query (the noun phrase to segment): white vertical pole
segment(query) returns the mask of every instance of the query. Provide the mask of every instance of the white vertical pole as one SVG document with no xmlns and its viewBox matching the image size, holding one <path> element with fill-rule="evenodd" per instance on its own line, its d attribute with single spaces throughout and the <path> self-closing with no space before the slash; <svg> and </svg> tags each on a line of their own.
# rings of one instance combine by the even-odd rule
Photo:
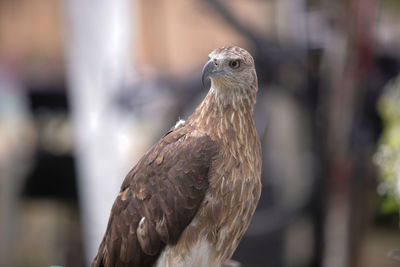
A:
<svg viewBox="0 0 400 267">
<path fill-rule="evenodd" d="M 77 160 L 79 194 L 84 231 L 84 238 L 86 253 L 86 262 L 91 262 L 96 253 L 105 230 L 112 204 L 116 196 L 127 169 L 124 163 L 124 155 L 127 145 L 127 130 L 122 113 L 117 110 L 115 98 L 118 90 L 134 72 L 131 62 L 134 58 L 131 52 L 135 51 L 132 46 L 137 29 L 133 15 L 137 1 L 133 0 L 67 0 L 66 5 L 66 46 L 69 98 L 71 102 L 75 141 L 75 149 Z"/>
</svg>

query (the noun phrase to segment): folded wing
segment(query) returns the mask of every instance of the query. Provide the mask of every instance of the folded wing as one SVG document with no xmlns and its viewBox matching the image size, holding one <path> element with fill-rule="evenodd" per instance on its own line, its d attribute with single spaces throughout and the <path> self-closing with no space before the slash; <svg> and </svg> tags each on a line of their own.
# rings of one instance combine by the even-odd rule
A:
<svg viewBox="0 0 400 267">
<path fill-rule="evenodd" d="M 200 136 L 191 135 L 189 127 L 182 126 L 166 135 L 144 155 L 134 168 L 129 172 L 122 185 L 120 193 L 114 203 L 105 235 L 99 249 L 98 254 L 92 263 L 92 267 L 153 266 L 166 244 L 176 244 L 182 232 L 193 219 L 205 195 L 209 184 L 208 177 L 213 160 L 217 152 L 217 144 L 206 135 Z"/>
</svg>

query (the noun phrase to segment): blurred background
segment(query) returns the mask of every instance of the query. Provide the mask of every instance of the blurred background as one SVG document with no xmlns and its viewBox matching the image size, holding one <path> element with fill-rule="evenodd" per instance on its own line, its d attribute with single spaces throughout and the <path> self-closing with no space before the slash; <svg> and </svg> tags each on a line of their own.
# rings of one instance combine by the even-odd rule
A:
<svg viewBox="0 0 400 267">
<path fill-rule="evenodd" d="M 260 86 L 255 111 L 256 122 L 263 148 L 262 197 L 251 225 L 233 257 L 244 266 L 303 267 L 381 267 L 400 266 L 399 198 L 400 186 L 400 0 L 179 0 L 0 0 L 0 267 L 29 267 L 57 265 L 78 267 L 89 266 L 104 233 L 110 210 L 124 176 L 148 148 L 154 143 L 180 118 L 185 119 L 207 93 L 201 86 L 201 69 L 210 51 L 223 45 L 238 45 L 250 51 L 255 59 Z"/>
</svg>

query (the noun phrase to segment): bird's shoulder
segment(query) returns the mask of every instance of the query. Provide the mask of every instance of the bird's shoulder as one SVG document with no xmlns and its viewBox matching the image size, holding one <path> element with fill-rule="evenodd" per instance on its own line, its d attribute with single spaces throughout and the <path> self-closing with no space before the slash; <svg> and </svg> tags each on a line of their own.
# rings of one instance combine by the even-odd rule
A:
<svg viewBox="0 0 400 267">
<path fill-rule="evenodd" d="M 154 176 L 155 173 L 163 173 L 167 171 L 176 171 L 175 176 L 181 171 L 183 172 L 194 171 L 202 166 L 209 166 L 219 149 L 219 143 L 213 140 L 206 134 L 188 125 L 182 125 L 177 128 L 169 131 L 143 156 L 127 175 L 121 187 L 121 192 L 130 185 L 134 186 L 140 181 L 142 176 Z M 146 178 L 143 182 L 149 182 Z"/>
</svg>

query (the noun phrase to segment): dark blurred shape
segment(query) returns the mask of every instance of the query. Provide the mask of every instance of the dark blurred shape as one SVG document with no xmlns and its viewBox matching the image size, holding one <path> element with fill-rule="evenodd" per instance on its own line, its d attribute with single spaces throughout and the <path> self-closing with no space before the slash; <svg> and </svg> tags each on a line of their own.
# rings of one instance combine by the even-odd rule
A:
<svg viewBox="0 0 400 267">
<path fill-rule="evenodd" d="M 39 135 L 39 141 L 36 150 L 33 165 L 22 191 L 23 196 L 32 197 L 52 198 L 68 200 L 76 202 L 78 198 L 75 165 L 71 146 L 65 151 L 57 146 L 65 146 L 65 140 L 58 140 L 53 147 L 45 144 L 51 141 L 45 139 L 57 138 L 60 133 L 58 131 L 63 124 L 68 123 L 66 116 L 69 114 L 69 107 L 64 85 L 59 85 L 53 85 L 49 88 L 43 87 L 37 88 L 34 86 L 29 89 L 28 97 L 31 110 Z M 56 127 L 50 128 L 49 134 L 44 134 L 45 128 L 52 123 L 56 123 Z"/>
<path fill-rule="evenodd" d="M 30 249 L 26 256 L 19 260 L 23 263 L 34 261 L 60 261 L 66 266 L 84 266 L 83 259 L 83 250 L 81 224 L 79 216 L 79 212 L 76 167 L 72 144 L 72 134 L 69 116 L 69 104 L 63 80 L 48 82 L 38 81 L 28 82 L 27 98 L 36 134 L 36 144 L 32 162 L 27 175 L 21 189 L 21 211 L 29 227 L 20 226 L 26 230 L 20 231 L 27 237 L 20 239 L 24 242 L 17 246 L 18 251 L 24 250 L 25 246 L 31 246 L 35 238 L 35 232 L 39 232 L 42 239 L 38 246 L 42 249 L 40 255 L 30 254 Z M 42 247 L 51 244 L 56 247 L 52 250 L 46 250 Z"/>
<path fill-rule="evenodd" d="M 32 170 L 28 177 L 23 190 L 22 195 L 26 197 L 54 198 L 73 201 L 77 201 L 77 190 L 74 159 L 71 155 L 54 155 L 45 151 L 38 151 L 36 153 L 34 165 Z"/>
<path fill-rule="evenodd" d="M 55 88 L 53 87 L 55 86 L 47 87 L 40 86 L 40 88 L 36 88 L 36 86 L 32 86 L 32 87 L 28 89 L 28 95 L 30 107 L 31 111 L 34 116 L 38 116 L 42 112 L 50 112 L 48 113 L 57 112 L 69 112 L 69 105 L 64 85 L 60 85 Z"/>
</svg>

